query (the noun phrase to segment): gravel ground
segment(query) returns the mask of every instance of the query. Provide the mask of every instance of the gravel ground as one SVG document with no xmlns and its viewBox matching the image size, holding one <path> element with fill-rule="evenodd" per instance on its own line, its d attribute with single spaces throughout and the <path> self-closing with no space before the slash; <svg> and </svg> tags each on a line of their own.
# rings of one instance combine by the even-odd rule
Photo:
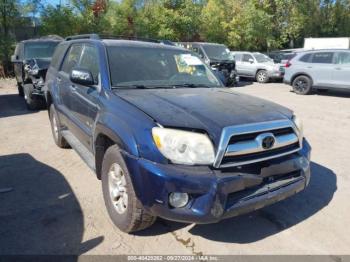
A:
<svg viewBox="0 0 350 262">
<path fill-rule="evenodd" d="M 305 134 L 313 148 L 312 157 L 312 179 L 308 188 L 294 197 L 250 214 L 230 219 L 211 225 L 189 225 L 160 220 L 151 228 L 135 235 L 129 235 L 122 233 L 111 224 L 104 206 L 100 183 L 90 170 L 73 150 L 56 148 L 52 138 L 46 111 L 30 112 L 26 110 L 22 98 L 18 98 L 14 80 L 0 80 L 0 254 L 197 254 L 350 254 L 350 185 L 348 169 L 350 171 L 350 94 L 332 93 L 307 96 L 298 96 L 291 92 L 288 86 L 278 83 L 274 83 L 262 85 L 246 83 L 234 90 L 267 99 L 286 106 L 294 110 L 304 121 Z"/>
</svg>

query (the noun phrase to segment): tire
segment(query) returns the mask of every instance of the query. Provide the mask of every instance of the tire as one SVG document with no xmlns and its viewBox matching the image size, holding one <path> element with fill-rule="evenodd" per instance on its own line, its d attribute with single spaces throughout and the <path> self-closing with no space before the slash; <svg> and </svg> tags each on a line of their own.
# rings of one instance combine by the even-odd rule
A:
<svg viewBox="0 0 350 262">
<path fill-rule="evenodd" d="M 145 229 L 151 226 L 155 222 L 156 217 L 149 214 L 143 209 L 141 202 L 137 199 L 130 176 L 130 174 L 123 158 L 120 153 L 120 149 L 116 144 L 107 149 L 103 159 L 101 176 L 104 201 L 109 215 L 114 224 L 123 232 L 129 233 Z M 111 193 L 116 192 L 114 195 Z"/>
<path fill-rule="evenodd" d="M 260 83 L 267 83 L 269 81 L 269 77 L 267 71 L 265 70 L 259 70 L 256 75 L 256 81 Z"/>
<path fill-rule="evenodd" d="M 300 76 L 299 76 L 294 79 L 292 84 L 293 90 L 296 94 L 303 95 L 307 95 L 312 93 L 312 81 L 308 76 L 302 75 Z"/>
<path fill-rule="evenodd" d="M 37 98 L 32 95 L 34 88 L 35 87 L 31 84 L 24 84 L 23 88 L 25 101 L 28 109 L 31 110 L 36 110 L 41 108 L 42 106 L 42 101 L 41 101 Z"/>
<path fill-rule="evenodd" d="M 22 84 L 18 83 L 17 84 L 18 93 L 20 97 L 24 97 L 24 93 Z"/>
<path fill-rule="evenodd" d="M 62 127 L 59 121 L 57 113 L 53 104 L 52 103 L 49 109 L 49 114 L 51 126 L 52 134 L 56 145 L 61 148 L 69 148 L 70 146 L 63 136 L 62 135 L 61 131 Z"/>
</svg>

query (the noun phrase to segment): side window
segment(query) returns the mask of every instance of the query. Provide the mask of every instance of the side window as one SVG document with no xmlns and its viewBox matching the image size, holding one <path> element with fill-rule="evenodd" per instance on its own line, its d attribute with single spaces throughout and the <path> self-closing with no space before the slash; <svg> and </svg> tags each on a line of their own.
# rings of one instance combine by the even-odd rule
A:
<svg viewBox="0 0 350 262">
<path fill-rule="evenodd" d="M 303 62 L 309 63 L 312 55 L 311 53 L 307 54 L 306 54 L 302 56 L 299 60 Z"/>
<path fill-rule="evenodd" d="M 51 67 L 58 69 L 60 65 L 60 63 L 62 59 L 63 52 L 65 51 L 66 45 L 62 44 L 61 44 L 57 46 L 52 58 L 51 63 Z"/>
<path fill-rule="evenodd" d="M 350 52 L 339 52 L 338 54 L 337 52 L 336 59 L 336 64 L 343 64 L 350 65 Z"/>
<path fill-rule="evenodd" d="M 78 45 L 78 44 L 76 45 L 72 45 L 69 50 L 64 60 L 61 70 L 62 71 L 68 74 L 70 74 L 71 70 L 78 65 L 82 49 L 82 45 Z"/>
<path fill-rule="evenodd" d="M 253 58 L 252 56 L 248 54 L 244 54 L 243 57 L 242 61 L 245 62 L 249 62 L 250 59 L 254 59 Z"/>
<path fill-rule="evenodd" d="M 320 52 L 318 53 L 314 53 L 312 60 L 312 63 L 331 64 L 333 60 L 333 53 L 331 52 Z"/>
<path fill-rule="evenodd" d="M 97 50 L 94 46 L 88 45 L 84 45 L 83 48 L 82 53 L 78 67 L 88 70 L 92 73 L 93 78 L 95 82 L 95 84 L 98 84 L 98 79 L 100 71 L 99 68 L 99 62 L 98 64 L 99 59 L 98 55 Z"/>
</svg>

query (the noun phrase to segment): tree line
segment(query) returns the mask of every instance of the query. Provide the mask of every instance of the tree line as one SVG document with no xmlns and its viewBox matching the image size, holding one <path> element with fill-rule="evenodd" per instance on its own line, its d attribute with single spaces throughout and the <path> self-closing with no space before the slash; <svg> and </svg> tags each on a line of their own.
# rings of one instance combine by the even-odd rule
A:
<svg viewBox="0 0 350 262">
<path fill-rule="evenodd" d="M 284 48 L 302 47 L 304 37 L 325 37 L 350 36 L 350 0 L 207 0 L 121 0 L 117 1 L 107 0 L 69 0 L 67 5 L 57 6 L 49 5 L 43 6 L 40 0 L 33 0 L 23 5 L 17 0 L 0 0 L 1 37 L 0 46 L 0 59 L 4 61 L 11 38 L 11 27 L 19 21 L 21 16 L 30 15 L 40 18 L 40 28 L 39 32 L 41 35 L 56 34 L 64 37 L 70 35 L 95 32 L 99 34 L 132 36 L 171 40 L 176 41 L 204 41 L 224 43 L 234 50 L 254 50 L 263 51 Z"/>
</svg>

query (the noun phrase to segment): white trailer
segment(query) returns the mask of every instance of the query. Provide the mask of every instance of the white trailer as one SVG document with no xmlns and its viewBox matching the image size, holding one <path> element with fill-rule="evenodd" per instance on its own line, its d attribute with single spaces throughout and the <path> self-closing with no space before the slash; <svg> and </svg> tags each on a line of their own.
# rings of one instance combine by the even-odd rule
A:
<svg viewBox="0 0 350 262">
<path fill-rule="evenodd" d="M 305 38 L 304 41 L 304 50 L 328 49 L 350 49 L 350 37 L 337 37 L 335 38 Z"/>
</svg>

